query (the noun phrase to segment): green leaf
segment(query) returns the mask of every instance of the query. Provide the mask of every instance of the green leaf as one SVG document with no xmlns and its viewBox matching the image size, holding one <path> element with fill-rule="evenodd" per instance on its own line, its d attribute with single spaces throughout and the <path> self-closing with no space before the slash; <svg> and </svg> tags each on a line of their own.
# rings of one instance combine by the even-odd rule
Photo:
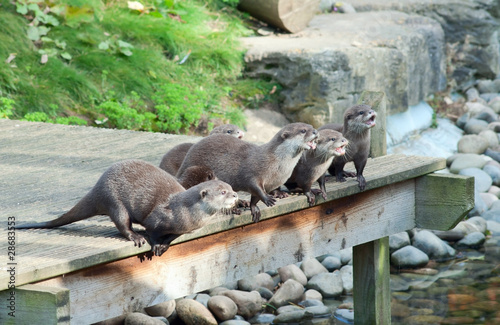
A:
<svg viewBox="0 0 500 325">
<path fill-rule="evenodd" d="M 44 26 L 37 26 L 38 30 L 39 36 L 42 36 L 47 34 L 50 30 L 51 29 Z"/>
<path fill-rule="evenodd" d="M 173 8 L 174 6 L 174 0 L 164 0 L 164 3 L 167 8 Z"/>
<path fill-rule="evenodd" d="M 57 47 L 63 50 L 66 49 L 66 45 L 67 45 L 65 41 L 63 41 L 55 40 L 55 43 Z"/>
<path fill-rule="evenodd" d="M 28 12 L 28 6 L 26 4 L 22 4 L 18 3 L 16 4 L 17 6 L 16 10 L 19 14 L 23 15 L 26 15 Z"/>
<path fill-rule="evenodd" d="M 108 50 L 109 48 L 109 43 L 108 41 L 104 41 L 100 43 L 99 42 L 98 48 L 101 50 Z"/>
<path fill-rule="evenodd" d="M 59 16 L 66 11 L 66 5 L 56 5 L 50 8 L 50 12 L 54 14 Z"/>
<path fill-rule="evenodd" d="M 39 4 L 34 3 L 30 3 L 27 7 L 27 9 L 32 11 L 36 13 L 34 14 L 40 15 L 38 14 L 42 13 L 38 5 Z"/>
<path fill-rule="evenodd" d="M 163 18 L 163 15 L 157 11 L 154 11 L 149 14 L 149 15 L 154 17 L 157 18 Z"/>
<path fill-rule="evenodd" d="M 35 41 L 39 40 L 40 39 L 40 35 L 38 27 L 34 26 L 29 26 L 27 31 L 27 35 L 30 40 Z"/>
<path fill-rule="evenodd" d="M 44 36 L 45 37 L 41 37 L 41 40 L 46 43 L 53 43 L 54 41 L 54 40 L 48 37 Z"/>
<path fill-rule="evenodd" d="M 129 49 L 125 48 L 120 48 L 120 52 L 125 55 L 128 56 L 134 55 L 133 54 Z"/>
<path fill-rule="evenodd" d="M 118 43 L 117 41 L 119 47 L 122 48 L 133 48 L 133 45 L 129 43 L 119 40 L 118 39 Z"/>
<path fill-rule="evenodd" d="M 60 53 L 60 56 L 65 59 L 69 61 L 73 58 L 72 57 L 68 52 L 64 52 Z"/>
</svg>

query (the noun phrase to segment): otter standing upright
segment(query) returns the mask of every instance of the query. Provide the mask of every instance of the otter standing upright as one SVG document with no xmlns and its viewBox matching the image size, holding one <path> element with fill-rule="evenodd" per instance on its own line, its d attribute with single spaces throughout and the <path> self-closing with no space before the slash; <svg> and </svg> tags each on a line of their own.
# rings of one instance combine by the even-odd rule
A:
<svg viewBox="0 0 500 325">
<path fill-rule="evenodd" d="M 331 175 L 336 177 L 336 180 L 342 182 L 346 181 L 345 177 L 357 177 L 360 189 L 364 190 L 366 186 L 366 181 L 362 173 L 367 162 L 370 150 L 370 129 L 375 126 L 377 113 L 368 105 L 361 104 L 351 107 L 344 112 L 344 118 L 343 125 L 334 123 L 325 125 L 319 128 L 319 130 L 326 129 L 332 129 L 341 132 L 344 136 L 349 141 L 349 145 L 344 156 L 335 158 L 331 166 L 328 170 Z M 345 163 L 353 161 L 356 169 L 356 173 L 348 172 L 344 171 Z"/>
<path fill-rule="evenodd" d="M 344 155 L 348 142 L 340 132 L 328 129 L 323 129 L 318 132 L 318 137 L 316 149 L 304 152 L 293 172 L 291 176 L 284 185 L 292 192 L 302 192 L 307 198 L 310 206 L 314 205 L 315 201 L 315 195 L 321 194 L 324 199 L 326 199 L 325 176 L 326 171 L 330 166 L 334 158 Z M 311 189 L 312 184 L 317 180 L 321 189 Z"/>
<path fill-rule="evenodd" d="M 205 182 L 185 190 L 173 176 L 146 162 L 139 160 L 129 160 L 114 164 L 104 172 L 95 185 L 74 207 L 57 219 L 39 223 L 31 223 L 18 226 L 17 229 L 34 228 L 54 228 L 99 215 L 108 215 L 123 236 L 134 242 L 135 246 L 141 246 L 146 243 L 146 239 L 131 228 L 131 223 L 138 223 L 145 227 L 153 253 L 158 256 L 162 255 L 168 248 L 171 241 L 183 234 L 202 227 L 209 217 L 215 215 L 218 211 L 232 208 L 237 200 L 237 195 L 228 184 L 217 180 Z"/>
<path fill-rule="evenodd" d="M 281 129 L 269 142 L 259 146 L 236 138 L 223 135 L 213 135 L 205 138 L 196 143 L 188 152 L 177 174 L 180 179 L 187 168 L 194 166 L 208 167 L 214 172 L 216 177 L 232 186 L 235 191 L 245 191 L 251 193 L 250 207 L 254 223 L 259 221 L 261 215 L 260 210 L 257 206 L 258 201 L 262 200 L 267 206 L 273 206 L 277 200 L 267 193 L 284 184 L 291 175 L 304 150 L 316 148 L 314 141 L 317 137 L 317 132 L 311 125 L 303 123 L 291 123 Z"/>
</svg>

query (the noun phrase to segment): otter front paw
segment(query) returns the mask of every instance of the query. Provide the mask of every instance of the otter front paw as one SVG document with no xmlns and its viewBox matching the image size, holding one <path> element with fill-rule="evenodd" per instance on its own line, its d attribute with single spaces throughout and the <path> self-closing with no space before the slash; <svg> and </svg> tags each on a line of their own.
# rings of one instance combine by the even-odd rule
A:
<svg viewBox="0 0 500 325">
<path fill-rule="evenodd" d="M 273 196 L 269 195 L 267 195 L 265 199 L 266 200 L 262 200 L 266 206 L 271 207 L 269 206 L 274 206 L 276 202 L 276 200 Z"/>
<path fill-rule="evenodd" d="M 141 235 L 136 233 L 134 233 L 130 235 L 128 239 L 134 242 L 134 246 L 138 246 L 139 248 L 147 242 L 144 236 Z"/>
<path fill-rule="evenodd" d="M 152 250 L 151 250 L 154 254 L 156 256 L 160 256 L 167 251 L 170 246 L 169 244 L 155 244 L 152 248 Z"/>
<path fill-rule="evenodd" d="M 311 189 L 311 191 L 315 196 L 320 195 L 322 195 L 323 199 L 327 200 L 327 196 L 326 193 L 322 192 L 324 191 L 320 189 Z"/>
</svg>

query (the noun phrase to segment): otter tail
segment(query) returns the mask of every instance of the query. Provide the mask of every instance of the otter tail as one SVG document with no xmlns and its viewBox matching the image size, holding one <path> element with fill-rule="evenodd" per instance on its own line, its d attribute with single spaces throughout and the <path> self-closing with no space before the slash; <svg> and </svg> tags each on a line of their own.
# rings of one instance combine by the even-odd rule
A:
<svg viewBox="0 0 500 325">
<path fill-rule="evenodd" d="M 49 221 L 37 223 L 28 223 L 17 226 L 16 225 L 16 229 L 39 228 L 52 228 L 61 226 L 66 225 L 71 223 L 89 218 L 98 214 L 94 204 L 93 204 L 91 199 L 87 196 L 81 200 L 69 211 L 62 215 L 58 218 Z"/>
</svg>

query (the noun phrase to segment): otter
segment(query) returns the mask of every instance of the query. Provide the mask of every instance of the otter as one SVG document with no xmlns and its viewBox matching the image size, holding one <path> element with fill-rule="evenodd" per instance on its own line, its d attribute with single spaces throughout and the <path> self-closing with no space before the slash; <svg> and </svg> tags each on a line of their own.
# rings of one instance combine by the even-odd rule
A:
<svg viewBox="0 0 500 325">
<path fill-rule="evenodd" d="M 328 171 L 330 175 L 335 176 L 337 181 L 343 182 L 346 181 L 346 177 L 356 177 L 361 191 L 365 190 L 366 184 L 366 180 L 362 174 L 368 158 L 370 150 L 370 129 L 376 125 L 376 119 L 377 113 L 368 105 L 361 104 L 350 107 L 344 113 L 344 121 L 343 125 L 333 123 L 322 126 L 318 130 L 327 129 L 332 129 L 341 132 L 344 136 L 349 141 L 349 145 L 344 156 L 335 158 Z M 344 171 L 345 163 L 353 161 L 356 169 L 356 173 Z"/>
<path fill-rule="evenodd" d="M 206 181 L 213 180 L 217 179 L 217 178 L 212 170 L 206 167 L 198 166 L 192 166 L 188 168 L 183 174 L 181 178 L 177 179 L 177 180 L 186 190 L 196 185 Z"/>
<path fill-rule="evenodd" d="M 315 196 L 321 194 L 324 199 L 326 199 L 325 176 L 327 170 L 330 166 L 334 158 L 345 154 L 348 142 L 340 132 L 328 129 L 318 130 L 317 148 L 313 150 L 309 150 L 303 153 L 290 178 L 285 182 L 285 186 L 292 192 L 302 192 L 306 195 L 309 205 L 312 206 L 315 204 Z M 321 189 L 311 189 L 312 184 L 317 180 Z"/>
<path fill-rule="evenodd" d="M 238 199 L 237 195 L 228 184 L 218 180 L 213 180 L 196 185 L 187 190 L 182 187 L 173 176 L 153 165 L 140 160 L 129 160 L 115 163 L 104 172 L 95 185 L 74 207 L 60 217 L 50 221 L 20 225 L 16 229 L 37 228 L 52 228 L 62 226 L 98 215 L 108 215 L 122 235 L 129 240 L 133 241 L 135 246 L 140 247 L 146 243 L 145 237 L 133 230 L 130 224 L 138 223 L 145 227 L 151 248 L 151 252 L 156 256 L 160 256 L 168 249 L 171 242 L 181 235 L 202 227 L 208 218 L 214 215 L 219 211 L 232 208 Z"/>
<path fill-rule="evenodd" d="M 190 148 L 176 176 L 180 178 L 187 168 L 193 166 L 200 166 L 207 167 L 214 171 L 217 178 L 229 184 L 236 191 L 243 191 L 251 193 L 250 206 L 253 222 L 259 221 L 261 216 L 260 210 L 257 206 L 258 201 L 262 200 L 266 206 L 272 206 L 276 203 L 276 199 L 268 193 L 283 184 L 291 175 L 304 150 L 315 149 L 314 141 L 317 137 L 317 132 L 311 125 L 303 123 L 291 123 L 284 127 L 268 142 L 259 146 L 245 141 L 223 135 L 214 135 L 204 138 Z"/>
<path fill-rule="evenodd" d="M 159 167 L 172 175 L 176 175 L 179 168 L 182 163 L 187 152 L 191 147 L 194 143 L 182 143 L 170 149 L 163 157 L 161 161 Z M 216 134 L 224 134 L 228 135 L 233 136 L 239 139 L 242 139 L 245 133 L 235 125 L 231 124 L 224 124 L 214 128 L 210 133 L 209 136 Z"/>
</svg>

